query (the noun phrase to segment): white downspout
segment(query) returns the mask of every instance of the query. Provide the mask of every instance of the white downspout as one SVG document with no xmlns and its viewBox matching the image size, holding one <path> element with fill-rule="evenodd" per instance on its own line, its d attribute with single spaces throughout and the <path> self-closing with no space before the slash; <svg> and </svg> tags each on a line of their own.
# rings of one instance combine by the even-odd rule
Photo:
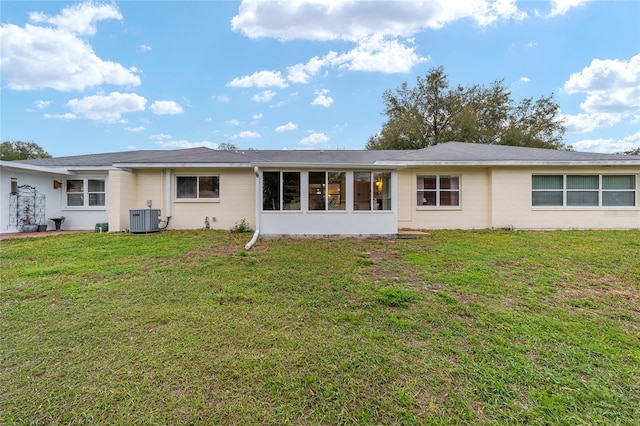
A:
<svg viewBox="0 0 640 426">
<path fill-rule="evenodd" d="M 261 199 L 260 188 L 260 176 L 259 169 L 256 165 L 254 168 L 254 173 L 256 178 L 255 191 L 255 220 L 256 228 L 253 236 L 251 240 L 245 245 L 245 249 L 248 250 L 254 245 L 258 238 L 260 232 L 259 228 L 260 220 L 260 203 Z"/>
<path fill-rule="evenodd" d="M 170 218 L 172 214 L 171 210 L 172 202 L 171 204 L 172 188 L 172 169 L 165 169 L 165 214 L 167 218 L 167 223 L 169 218 Z"/>
</svg>

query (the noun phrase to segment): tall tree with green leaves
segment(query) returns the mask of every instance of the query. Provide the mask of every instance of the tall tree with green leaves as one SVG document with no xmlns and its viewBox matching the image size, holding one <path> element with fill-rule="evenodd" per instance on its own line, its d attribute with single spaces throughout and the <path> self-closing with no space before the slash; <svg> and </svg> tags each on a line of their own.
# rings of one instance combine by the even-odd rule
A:
<svg viewBox="0 0 640 426">
<path fill-rule="evenodd" d="M 565 128 L 560 116 L 560 109 L 552 95 L 538 99 L 526 98 L 516 103 L 502 80 L 496 80 L 488 86 L 478 85 L 450 87 L 444 67 L 432 68 L 424 78 L 418 77 L 415 86 L 411 87 L 405 82 L 396 90 L 387 90 L 383 93 L 384 113 L 387 119 L 379 133 L 369 138 L 366 149 L 418 149 L 444 142 L 453 141 L 560 149 L 567 149 L 563 143 Z"/>
<path fill-rule="evenodd" d="M 10 161 L 17 160 L 23 160 L 41 158 L 51 158 L 50 154 L 46 152 L 43 148 L 34 142 L 14 141 L 15 142 L 5 141 L 0 144 L 0 160 Z"/>
<path fill-rule="evenodd" d="M 226 142 L 225 142 L 218 144 L 217 150 L 232 151 L 234 151 L 238 149 L 234 144 Z"/>
</svg>

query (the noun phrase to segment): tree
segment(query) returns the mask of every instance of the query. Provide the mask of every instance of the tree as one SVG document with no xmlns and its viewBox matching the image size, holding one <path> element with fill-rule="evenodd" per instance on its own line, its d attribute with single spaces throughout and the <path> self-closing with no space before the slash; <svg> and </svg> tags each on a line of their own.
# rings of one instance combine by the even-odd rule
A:
<svg viewBox="0 0 640 426">
<path fill-rule="evenodd" d="M 526 98 L 517 103 L 512 100 L 511 94 L 504 84 L 504 80 L 496 80 L 488 86 L 476 85 L 464 87 L 459 85 L 451 90 L 444 68 L 440 66 L 429 71 L 425 78 L 418 77 L 414 88 L 410 88 L 406 82 L 394 91 L 386 90 L 382 95 L 387 119 L 379 133 L 369 138 L 366 149 L 415 149 L 450 141 L 523 146 L 559 149 L 567 149 L 562 142 L 565 130 L 564 123 L 559 118 L 560 110 L 552 95 L 535 100 Z"/>
<path fill-rule="evenodd" d="M 234 144 L 230 143 L 223 142 L 218 145 L 217 150 L 234 151 L 238 149 Z"/>
<path fill-rule="evenodd" d="M 640 155 L 640 147 L 639 147 L 623 152 L 623 154 L 628 155 Z"/>
<path fill-rule="evenodd" d="M 14 141 L 16 142 L 5 141 L 0 144 L 0 160 L 10 161 L 17 160 L 23 160 L 41 158 L 51 158 L 51 155 L 44 150 L 44 149 L 34 142 Z"/>
</svg>

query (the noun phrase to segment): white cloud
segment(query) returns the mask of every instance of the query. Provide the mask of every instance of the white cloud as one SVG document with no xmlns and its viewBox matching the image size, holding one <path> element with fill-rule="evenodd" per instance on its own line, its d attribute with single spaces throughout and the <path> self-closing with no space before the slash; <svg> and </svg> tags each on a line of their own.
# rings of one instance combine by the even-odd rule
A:
<svg viewBox="0 0 640 426">
<path fill-rule="evenodd" d="M 219 145 L 218 143 L 207 141 L 192 142 L 187 140 L 161 140 L 156 142 L 155 144 L 165 148 L 178 148 L 183 149 L 201 147 L 206 147 L 212 149 L 217 149 Z"/>
<path fill-rule="evenodd" d="M 337 52 L 331 52 L 322 58 L 316 56 L 312 58 L 305 64 L 297 64 L 287 68 L 288 73 L 287 78 L 291 83 L 300 83 L 304 84 L 308 83 L 310 77 L 316 76 L 321 70 L 323 68 L 331 64 L 337 55 Z"/>
<path fill-rule="evenodd" d="M 583 94 L 587 97 L 579 106 L 585 112 L 575 115 L 565 115 L 567 127 L 569 131 L 585 132 L 597 129 L 610 127 L 626 119 L 631 118 L 640 114 L 640 53 L 627 61 L 618 59 L 605 60 L 594 59 L 589 66 L 579 72 L 572 74 L 563 86 L 563 91 L 569 94 Z"/>
<path fill-rule="evenodd" d="M 329 140 L 329 139 L 325 134 L 321 133 L 313 133 L 308 136 L 300 140 L 299 144 L 304 145 L 311 146 L 316 145 L 330 141 Z"/>
<path fill-rule="evenodd" d="M 59 15 L 52 16 L 48 16 L 41 12 L 31 12 L 29 15 L 31 21 L 37 23 L 47 23 L 74 34 L 85 35 L 93 35 L 97 32 L 96 25 L 98 21 L 111 19 L 122 20 L 123 18 L 120 12 L 114 4 L 96 4 L 90 1 L 83 3 L 79 3 L 63 9 Z"/>
<path fill-rule="evenodd" d="M 239 120 L 235 119 L 233 119 L 225 121 L 226 124 L 234 126 L 239 126 L 240 124 Z"/>
<path fill-rule="evenodd" d="M 417 64 L 427 61 L 428 58 L 418 56 L 415 52 L 415 46 L 410 47 L 401 43 L 396 40 L 389 40 L 377 36 L 362 40 L 353 50 L 338 56 L 331 62 L 334 64 L 352 71 L 362 71 L 392 73 L 408 73 Z"/>
<path fill-rule="evenodd" d="M 386 39 L 379 36 L 373 36 L 359 41 L 353 49 L 341 54 L 332 51 L 323 57 L 313 57 L 305 64 L 297 64 L 287 68 L 287 78 L 290 82 L 305 84 L 313 77 L 319 74 L 324 68 L 335 67 L 354 71 L 392 73 L 409 73 L 417 64 L 427 62 L 430 58 L 419 56 L 416 52 L 416 47 L 411 40 L 403 43 L 397 40 Z"/>
<path fill-rule="evenodd" d="M 470 19 L 483 26 L 488 25 L 498 20 L 524 19 L 527 15 L 517 8 L 516 0 L 485 0 L 461 1 L 439 0 L 423 1 L 419 0 L 389 1 L 336 1 L 318 0 L 279 2 L 267 2 L 259 0 L 244 0 L 241 4 L 237 15 L 232 18 L 232 30 L 241 32 L 250 38 L 270 37 L 282 40 L 304 39 L 309 40 L 345 40 L 356 41 L 374 35 L 398 37 L 408 37 L 428 28 L 437 29 L 461 19 Z"/>
<path fill-rule="evenodd" d="M 122 122 L 121 114 L 140 111 L 145 111 L 146 98 L 133 93 L 125 93 L 113 92 L 108 95 L 100 95 L 88 96 L 81 99 L 72 99 L 65 105 L 70 108 L 73 113 L 81 116 L 86 119 L 111 123 L 118 122 Z"/>
<path fill-rule="evenodd" d="M 313 91 L 316 96 L 316 98 L 312 101 L 311 105 L 316 106 L 330 107 L 333 103 L 334 99 L 329 96 L 325 96 L 330 92 L 326 89 L 322 89 L 320 90 Z"/>
<path fill-rule="evenodd" d="M 565 14 L 572 8 L 581 6 L 585 4 L 591 0 L 551 0 L 552 8 L 551 13 L 550 11 L 550 16 L 556 16 Z"/>
<path fill-rule="evenodd" d="M 589 66 L 577 73 L 572 74 L 569 79 L 564 85 L 564 90 L 571 94 L 575 93 L 608 90 L 615 90 L 627 88 L 638 88 L 640 85 L 640 54 L 634 56 L 627 61 L 618 59 L 594 59 Z"/>
<path fill-rule="evenodd" d="M 361 1 L 305 0 L 286 2 L 268 2 L 257 0 L 243 0 L 236 15 L 232 20 L 232 29 L 252 38 L 268 37 L 284 40 L 343 40 L 355 43 L 355 47 L 345 53 L 330 52 L 323 57 L 315 56 L 306 62 L 287 67 L 287 81 L 304 84 L 327 67 L 337 67 L 354 71 L 393 73 L 408 73 L 418 64 L 430 59 L 417 54 L 412 36 L 426 29 L 437 29 L 462 19 L 472 20 L 483 27 L 499 20 L 522 20 L 528 15 L 518 8 L 515 0 L 484 0 L 456 1 L 445 0 Z M 255 85 L 248 76 L 229 83 L 236 87 L 251 87 Z"/>
<path fill-rule="evenodd" d="M 7 88 L 14 90 L 30 90 L 46 88 L 62 91 L 81 90 L 103 84 L 110 84 L 122 86 L 136 86 L 141 84 L 136 67 L 126 68 L 121 64 L 99 58 L 86 40 L 79 36 L 96 34 L 96 22 L 109 19 L 121 20 L 122 16 L 115 5 L 100 5 L 88 2 L 63 9 L 59 15 L 51 16 L 36 12 L 30 14 L 31 21 L 36 24 L 45 23 L 49 26 L 26 24 L 23 28 L 12 24 L 3 24 L 0 28 L 0 38 L 2 42 L 0 53 L 0 69 Z"/>
<path fill-rule="evenodd" d="M 259 134 L 259 133 L 251 131 L 243 131 L 239 133 L 231 136 L 230 139 L 254 139 L 263 137 Z"/>
<path fill-rule="evenodd" d="M 137 127 L 132 127 L 134 128 L 129 127 L 125 127 L 124 130 L 130 132 L 139 132 L 145 130 L 145 127 L 143 126 L 139 126 Z"/>
<path fill-rule="evenodd" d="M 267 102 L 273 99 L 276 95 L 276 93 L 272 91 L 268 90 L 255 95 L 251 97 L 251 101 L 260 103 Z"/>
<path fill-rule="evenodd" d="M 69 113 L 66 113 L 62 114 L 44 114 L 43 116 L 48 119 L 59 119 L 70 120 L 74 120 L 80 118 L 75 114 Z"/>
<path fill-rule="evenodd" d="M 153 49 L 149 46 L 145 44 L 141 44 L 139 48 L 141 52 L 147 52 L 152 50 Z"/>
<path fill-rule="evenodd" d="M 183 109 L 180 105 L 173 101 L 155 101 L 150 105 L 149 110 L 157 115 L 175 115 L 183 113 Z"/>
<path fill-rule="evenodd" d="M 519 81 L 523 83 L 529 83 L 530 81 L 531 80 L 527 77 L 521 77 Z"/>
<path fill-rule="evenodd" d="M 53 102 L 54 101 L 50 101 L 36 100 L 34 103 L 37 109 L 44 109 L 51 105 Z"/>
<path fill-rule="evenodd" d="M 259 113 L 252 115 L 252 119 L 257 120 L 259 120 L 263 118 L 263 114 L 262 113 Z"/>
<path fill-rule="evenodd" d="M 245 88 L 256 87 L 260 88 L 273 87 L 284 88 L 288 86 L 285 79 L 282 76 L 280 71 L 268 71 L 259 71 L 251 75 L 242 77 L 235 78 L 226 85 L 230 87 L 240 87 Z"/>
<path fill-rule="evenodd" d="M 221 103 L 227 103 L 229 102 L 231 98 L 229 96 L 221 95 L 217 95 L 219 96 L 215 96 L 214 99 Z"/>
<path fill-rule="evenodd" d="M 298 125 L 293 123 L 294 122 L 288 122 L 287 124 L 276 127 L 275 131 L 278 133 L 283 133 L 281 132 L 296 130 L 298 127 Z"/>
<path fill-rule="evenodd" d="M 571 115 L 569 114 L 561 116 L 568 132 L 585 133 L 593 131 L 600 128 L 609 128 L 622 121 L 624 117 L 624 114 L 604 113 L 580 113 L 582 114 Z"/>
<path fill-rule="evenodd" d="M 600 139 L 584 140 L 573 143 L 572 145 L 575 150 L 580 151 L 603 153 L 613 153 L 629 151 L 636 148 L 640 147 L 640 132 L 626 137 L 621 140 L 605 139 Z"/>
<path fill-rule="evenodd" d="M 150 139 L 158 141 L 162 141 L 171 140 L 173 136 L 166 134 L 161 133 L 159 134 L 152 135 L 148 138 Z"/>
</svg>

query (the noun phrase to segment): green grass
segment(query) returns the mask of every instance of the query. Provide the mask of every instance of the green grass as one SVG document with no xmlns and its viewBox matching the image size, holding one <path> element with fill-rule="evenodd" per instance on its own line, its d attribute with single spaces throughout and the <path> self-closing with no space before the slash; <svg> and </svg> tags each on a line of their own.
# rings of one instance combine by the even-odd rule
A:
<svg viewBox="0 0 640 426">
<path fill-rule="evenodd" d="M 259 241 L 250 252 L 243 249 L 248 235 L 213 231 L 169 232 L 145 235 L 113 234 L 70 234 L 41 238 L 8 240 L 0 243 L 0 424 L 104 424 L 177 425 L 200 424 L 567 424 L 637 425 L 640 420 L 640 231 L 598 231 L 580 232 L 438 231 L 417 239 L 320 239 Z"/>
</svg>

